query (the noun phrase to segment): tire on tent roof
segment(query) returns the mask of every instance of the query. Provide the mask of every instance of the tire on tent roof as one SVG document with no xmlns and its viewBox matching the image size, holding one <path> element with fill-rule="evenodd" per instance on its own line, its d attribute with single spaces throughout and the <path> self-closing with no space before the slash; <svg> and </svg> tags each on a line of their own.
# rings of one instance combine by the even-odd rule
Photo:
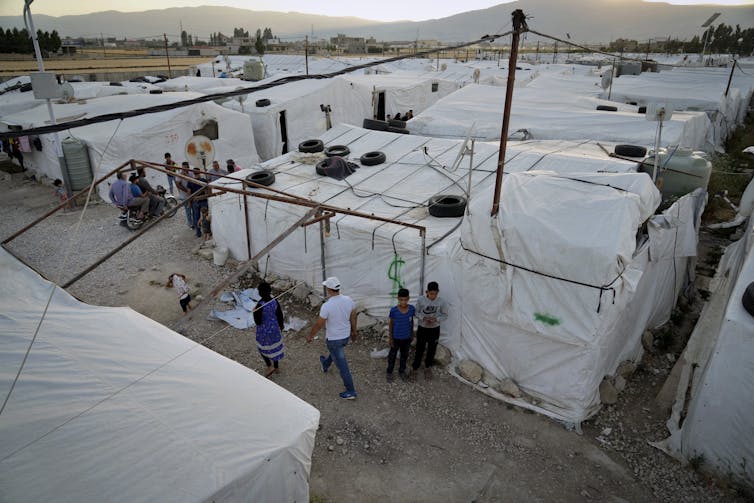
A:
<svg viewBox="0 0 754 503">
<path fill-rule="evenodd" d="M 360 163 L 365 166 L 372 166 L 381 164 L 386 161 L 386 156 L 383 152 L 379 151 L 372 151 L 366 153 L 360 157 Z"/>
<path fill-rule="evenodd" d="M 607 111 L 614 112 L 618 110 L 616 106 L 600 105 L 599 104 L 596 108 L 596 110 L 601 111 Z"/>
<path fill-rule="evenodd" d="M 350 154 L 350 150 L 347 146 L 343 145 L 335 145 L 325 148 L 324 152 L 327 157 L 337 156 L 341 157 L 345 157 Z"/>
<path fill-rule="evenodd" d="M 744 292 L 742 299 L 742 303 L 745 309 L 750 315 L 754 316 L 754 281 L 747 286 Z"/>
<path fill-rule="evenodd" d="M 150 91 L 149 89 L 149 94 L 161 94 L 163 93 L 162 89 L 151 89 Z"/>
<path fill-rule="evenodd" d="M 391 126 L 399 128 L 405 128 L 406 126 L 406 121 L 395 119 L 391 119 L 389 120 L 388 121 L 388 125 Z"/>
<path fill-rule="evenodd" d="M 639 106 L 637 112 L 640 114 L 646 114 L 647 107 L 645 106 Z"/>
<path fill-rule="evenodd" d="M 363 121 L 362 128 L 367 129 L 381 131 L 386 131 L 388 127 L 388 123 L 387 121 L 372 119 L 365 118 Z"/>
<path fill-rule="evenodd" d="M 270 105 L 271 103 L 271 101 L 269 99 L 265 98 L 261 99 L 257 99 L 255 103 L 256 107 L 265 107 Z"/>
<path fill-rule="evenodd" d="M 249 182 L 264 186 L 268 186 L 272 185 L 275 181 L 275 175 L 272 171 L 268 170 L 260 170 L 252 173 L 246 176 L 246 181 Z"/>
<path fill-rule="evenodd" d="M 404 134 L 409 134 L 408 130 L 404 128 L 400 128 L 392 126 L 388 126 L 387 131 L 390 132 Z"/>
<path fill-rule="evenodd" d="M 316 164 L 315 169 L 316 173 L 321 176 L 327 176 L 326 169 L 330 166 L 334 159 L 331 157 L 327 157 L 323 159 Z"/>
<path fill-rule="evenodd" d="M 622 144 L 620 145 L 616 145 L 614 149 L 615 154 L 628 157 L 643 157 L 647 154 L 647 150 L 644 146 Z"/>
<path fill-rule="evenodd" d="M 465 197 L 453 195 L 441 195 L 432 196 L 428 201 L 428 210 L 430 215 L 441 218 L 458 217 L 463 217 L 467 202 Z"/>
<path fill-rule="evenodd" d="M 300 143 L 298 146 L 298 150 L 303 153 L 313 153 L 322 152 L 324 149 L 324 143 L 319 139 L 311 139 Z"/>
</svg>

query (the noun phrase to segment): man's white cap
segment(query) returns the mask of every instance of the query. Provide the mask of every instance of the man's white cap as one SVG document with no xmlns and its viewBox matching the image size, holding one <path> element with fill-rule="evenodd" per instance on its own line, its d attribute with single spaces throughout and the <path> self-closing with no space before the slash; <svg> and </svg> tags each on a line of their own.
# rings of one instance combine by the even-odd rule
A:
<svg viewBox="0 0 754 503">
<path fill-rule="evenodd" d="M 341 285 L 340 282 L 337 277 L 329 277 L 321 284 L 331 290 L 339 290 Z"/>
</svg>

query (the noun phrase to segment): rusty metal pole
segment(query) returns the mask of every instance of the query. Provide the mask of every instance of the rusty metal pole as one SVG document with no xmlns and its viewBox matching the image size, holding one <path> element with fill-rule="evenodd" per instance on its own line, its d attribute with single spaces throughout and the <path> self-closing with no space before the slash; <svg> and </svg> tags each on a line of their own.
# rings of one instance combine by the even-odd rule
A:
<svg viewBox="0 0 754 503">
<path fill-rule="evenodd" d="M 730 87 L 734 73 L 736 67 L 737 61 L 738 60 L 734 59 L 733 63 L 729 77 L 724 95 L 727 97 L 729 92 Z"/>
<path fill-rule="evenodd" d="M 499 209 L 499 203 L 501 191 L 509 125 L 510 119 L 510 113 L 515 76 L 519 39 L 520 33 L 527 31 L 528 29 L 523 11 L 517 8 L 512 14 L 513 29 L 506 94 L 499 151 L 494 195 L 491 215 L 495 216 Z"/>
</svg>

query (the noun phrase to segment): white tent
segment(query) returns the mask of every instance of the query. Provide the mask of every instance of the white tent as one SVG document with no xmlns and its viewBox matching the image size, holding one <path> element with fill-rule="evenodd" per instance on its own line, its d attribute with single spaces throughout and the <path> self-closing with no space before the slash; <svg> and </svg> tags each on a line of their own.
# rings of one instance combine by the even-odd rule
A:
<svg viewBox="0 0 754 503">
<path fill-rule="evenodd" d="M 185 155 L 185 146 L 195 131 L 215 120 L 218 127 L 218 138 L 212 142 L 217 155 L 227 158 L 233 158 L 240 165 L 251 165 L 259 159 L 254 145 L 252 127 L 248 116 L 222 107 L 214 103 L 203 103 L 121 120 L 115 120 L 76 128 L 59 133 L 60 141 L 70 138 L 83 142 L 87 146 L 93 177 L 98 178 L 130 159 L 164 162 L 164 152 L 171 152 L 176 162 L 181 162 Z M 202 96 L 196 93 L 171 93 L 161 94 L 118 95 L 67 104 L 53 104 L 54 112 L 58 123 L 177 102 Z M 45 175 L 53 179 L 62 177 L 51 135 L 41 135 L 42 151 L 33 150 L 24 157 L 28 167 L 38 175 Z M 7 130 L 11 126 L 20 126 L 25 129 L 47 125 L 49 118 L 47 107 L 37 107 L 30 110 L 0 117 L 0 129 Z M 148 171 L 149 183 L 166 185 L 165 175 Z M 99 184 L 99 194 L 107 200 L 107 184 Z"/>
<path fill-rule="evenodd" d="M 676 457 L 686 461 L 698 462 L 702 468 L 745 485 L 750 489 L 754 488 L 754 423 L 754 396 L 751 392 L 754 381 L 754 317 L 743 308 L 742 299 L 747 286 L 754 282 L 754 229 L 750 218 L 745 225 L 746 232 L 742 238 L 727 248 L 720 262 L 717 273 L 711 285 L 712 295 L 702 312 L 688 343 L 672 374 L 678 377 L 671 417 L 666 421 L 671 436 L 655 445 Z"/>
<path fill-rule="evenodd" d="M 278 156 L 287 151 L 295 150 L 300 142 L 317 137 L 327 130 L 326 117 L 320 106 L 330 106 L 332 124 L 355 123 L 360 124 L 365 117 L 372 117 L 372 109 L 371 98 L 358 90 L 341 77 L 331 79 L 316 79 L 293 82 L 248 94 L 243 102 L 233 98 L 223 101 L 222 106 L 237 111 L 243 111 L 251 117 L 256 149 L 262 159 L 267 160 Z M 202 91 L 208 94 L 224 91 L 218 88 L 213 88 Z"/>
<path fill-rule="evenodd" d="M 265 378 L 127 308 L 98 307 L 81 303 L 62 289 L 44 280 L 5 251 L 0 249 L 0 267 L 4 288 L 0 289 L 0 383 L 3 399 L 7 398 L 28 348 L 34 338 L 28 357 L 0 418 L 0 500 L 17 502 L 69 502 L 308 501 L 308 479 L 319 411 Z"/>
<path fill-rule="evenodd" d="M 223 74 L 227 77 L 242 77 L 244 62 L 251 60 L 262 60 L 265 68 L 266 77 L 273 77 L 277 78 L 288 75 L 317 74 L 327 74 L 339 71 L 349 67 L 360 65 L 379 59 L 370 57 L 329 57 L 309 56 L 308 59 L 303 55 L 267 54 L 261 57 L 257 56 L 233 55 L 218 55 L 211 62 L 195 65 L 200 71 L 202 77 L 219 77 Z"/>
<path fill-rule="evenodd" d="M 608 102 L 565 85 L 574 79 L 545 75 L 536 78 L 523 88 L 516 88 L 513 95 L 509 128 L 509 136 L 524 128 L 535 139 L 559 139 L 576 140 L 586 138 L 593 140 L 653 146 L 658 123 L 647 121 L 644 114 L 638 114 L 636 106 Z M 412 133 L 429 136 L 463 138 L 470 134 L 475 138 L 485 140 L 499 139 L 501 131 L 506 89 L 502 87 L 477 85 L 471 84 L 444 98 L 408 122 L 407 127 Z M 709 148 L 707 139 L 710 134 L 710 121 L 703 112 L 679 112 L 673 114 L 672 119 L 664 122 L 662 135 L 663 145 L 672 144 L 696 149 Z M 600 105 L 617 105 L 618 111 L 600 111 L 595 108 Z"/>
<path fill-rule="evenodd" d="M 404 114 L 412 109 L 415 115 L 426 109 L 438 100 L 454 92 L 461 86 L 456 82 L 441 79 L 431 74 L 409 74 L 396 73 L 390 74 L 355 75 L 347 74 L 342 77 L 350 83 L 374 106 L 373 110 L 379 118 L 380 110 L 384 110 L 384 114 L 393 117 L 397 113 Z"/>
<path fill-rule="evenodd" d="M 713 144 L 721 146 L 732 130 L 744 122 L 754 89 L 754 75 L 747 71 L 736 71 L 731 75 L 732 68 L 708 68 L 690 67 L 688 68 L 675 68 L 671 71 L 664 71 L 657 73 L 642 73 L 636 76 L 625 75 L 613 80 L 611 91 L 612 99 L 617 101 L 634 102 L 640 105 L 652 103 L 664 103 L 677 111 L 702 111 L 706 112 L 713 126 Z M 730 86 L 727 97 L 725 93 L 730 79 Z"/>
<path fill-rule="evenodd" d="M 366 152 L 383 151 L 387 162 L 374 166 L 363 166 L 343 181 L 317 175 L 309 157 L 294 152 L 262 164 L 277 175 L 272 188 L 300 197 L 390 220 L 386 222 L 340 214 L 330 219 L 323 242 L 316 224 L 295 231 L 263 259 L 265 268 L 316 286 L 324 275 L 337 275 L 348 293 L 373 316 L 386 316 L 399 286 L 409 287 L 413 297 L 420 295 L 428 281 L 435 280 L 451 306 L 451 315 L 442 329 L 442 340 L 458 358 L 473 358 L 498 380 L 509 376 L 541 403 L 540 411 L 578 424 L 599 406 L 599 383 L 624 360 L 640 357 L 642 329 L 665 322 L 686 279 L 687 258 L 695 255 L 697 221 L 704 194 L 683 197 L 665 216 L 652 217 L 648 236 L 637 242 L 637 228 L 653 214 L 660 196 L 647 174 L 633 172 L 636 164 L 610 159 L 594 142 L 522 142 L 508 150 L 499 219 L 489 219 L 498 150 L 497 144 L 475 143 L 473 157 L 462 155 L 463 141 L 418 137 L 339 126 L 321 136 L 326 145 L 347 145 L 353 162 Z M 214 238 L 240 260 L 257 253 L 303 215 L 305 208 L 249 196 L 245 206 L 237 194 L 227 194 L 210 200 Z M 463 196 L 471 188 L 471 215 L 464 218 L 438 218 L 428 214 L 427 201 L 436 194 Z M 513 265 L 500 265 L 500 256 Z"/>
</svg>

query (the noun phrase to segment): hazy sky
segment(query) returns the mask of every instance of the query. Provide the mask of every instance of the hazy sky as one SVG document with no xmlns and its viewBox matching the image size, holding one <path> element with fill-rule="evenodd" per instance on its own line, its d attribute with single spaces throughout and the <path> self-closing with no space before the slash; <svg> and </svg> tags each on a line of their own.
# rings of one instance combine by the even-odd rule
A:
<svg viewBox="0 0 754 503">
<path fill-rule="evenodd" d="M 352 16 L 381 21 L 409 20 L 416 21 L 443 17 L 471 10 L 482 9 L 505 2 L 504 0 L 467 0 L 452 2 L 445 0 L 323 0 L 319 1 L 305 0 L 108 0 L 35 0 L 31 5 L 31 14 L 45 14 L 55 16 L 82 14 L 106 10 L 139 11 L 172 7 L 184 7 L 206 5 L 222 5 L 257 10 L 290 11 L 319 14 L 331 16 Z M 754 0 L 656 0 L 676 4 L 754 5 Z M 0 15 L 22 15 L 24 0 L 0 0 Z M 604 0 L 608 2 L 617 0 Z"/>
</svg>

